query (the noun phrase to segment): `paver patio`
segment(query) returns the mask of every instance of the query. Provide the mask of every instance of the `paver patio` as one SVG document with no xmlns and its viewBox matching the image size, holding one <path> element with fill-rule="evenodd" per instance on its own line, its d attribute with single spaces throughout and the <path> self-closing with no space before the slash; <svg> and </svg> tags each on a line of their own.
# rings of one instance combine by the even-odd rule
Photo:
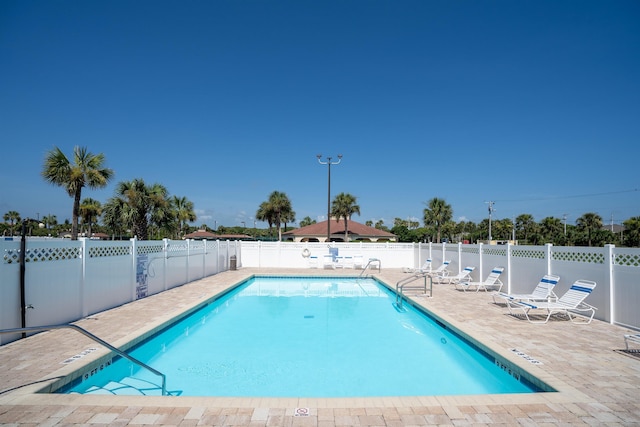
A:
<svg viewBox="0 0 640 427">
<path fill-rule="evenodd" d="M 37 334 L 0 347 L 0 424 L 4 426 L 19 425 L 132 425 L 327 426 L 496 425 L 598 425 L 623 426 L 640 425 L 640 359 L 618 352 L 624 348 L 623 334 L 632 332 L 625 328 L 598 321 L 585 325 L 573 324 L 565 320 L 554 320 L 544 325 L 534 325 L 506 314 L 508 310 L 494 304 L 489 294 L 457 291 L 453 286 L 435 284 L 432 298 L 416 293 L 410 294 L 414 300 L 461 331 L 487 345 L 513 363 L 560 390 L 552 393 L 464 396 L 435 396 L 321 399 L 309 398 L 222 398 L 171 396 L 112 396 L 51 394 L 33 393 L 48 380 L 74 371 L 87 361 L 95 360 L 107 353 L 106 349 L 73 330 L 56 330 Z M 254 274 L 354 275 L 354 270 L 240 269 L 222 273 L 82 319 L 75 324 L 118 347 L 143 333 L 148 334 L 180 313 Z M 407 275 L 400 270 L 384 269 L 373 274 L 392 286 Z M 98 348 L 74 363 L 60 363 L 89 348 Z M 515 349 L 543 363 L 534 365 L 509 349 Z M 308 416 L 296 416 L 296 408 L 308 409 Z"/>
</svg>

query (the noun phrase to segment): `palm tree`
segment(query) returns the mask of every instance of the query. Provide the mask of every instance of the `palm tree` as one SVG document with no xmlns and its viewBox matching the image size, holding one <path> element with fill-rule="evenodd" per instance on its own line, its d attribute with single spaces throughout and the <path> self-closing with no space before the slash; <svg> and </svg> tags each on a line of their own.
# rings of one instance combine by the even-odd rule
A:
<svg viewBox="0 0 640 427">
<path fill-rule="evenodd" d="M 586 213 L 580 217 L 576 220 L 576 224 L 579 229 L 583 231 L 587 230 L 588 240 L 588 246 L 591 247 L 592 243 L 591 235 L 593 231 L 598 230 L 602 227 L 602 217 L 595 213 Z"/>
<path fill-rule="evenodd" d="M 269 235 L 271 235 L 272 229 L 275 219 L 275 214 L 269 202 L 267 201 L 261 203 L 255 215 L 256 219 L 260 221 L 264 221 L 268 223 Z"/>
<path fill-rule="evenodd" d="M 174 197 L 171 200 L 173 209 L 174 209 L 176 218 L 179 222 L 179 233 L 181 238 L 184 233 L 185 227 L 187 227 L 187 223 L 195 221 L 197 219 L 196 215 L 194 211 L 194 204 L 185 197 L 172 196 Z"/>
<path fill-rule="evenodd" d="M 635 216 L 637 217 L 632 217 L 627 220 L 623 222 L 625 229 L 625 235 L 624 240 L 627 246 L 633 247 L 640 246 L 640 216 Z"/>
<path fill-rule="evenodd" d="M 436 228 L 437 232 L 437 243 L 440 243 L 441 239 L 441 232 L 443 225 L 452 219 L 453 211 L 450 205 L 449 206 L 444 199 L 434 198 L 427 203 L 428 207 L 424 209 L 424 223 L 426 227 L 431 226 Z"/>
<path fill-rule="evenodd" d="M 10 224 L 10 230 L 12 237 L 14 234 L 14 225 L 20 222 L 21 220 L 20 214 L 16 211 L 7 211 L 9 212 L 5 213 L 3 217 L 5 222 L 9 222 Z"/>
<path fill-rule="evenodd" d="M 149 227 L 155 224 L 159 228 L 166 226 L 172 218 L 170 210 L 170 202 L 167 189 L 160 184 L 146 185 L 143 179 L 135 179 L 128 182 L 124 181 L 119 183 L 116 188 L 116 196 L 110 200 L 109 204 L 114 205 L 109 207 L 110 215 L 114 212 L 119 212 L 122 224 L 131 229 L 134 236 L 141 240 L 149 240 Z"/>
<path fill-rule="evenodd" d="M 57 225 L 57 219 L 56 215 L 47 215 L 42 218 L 42 221 L 45 225 L 47 229 L 51 229 L 49 228 L 54 227 Z"/>
<path fill-rule="evenodd" d="M 354 213 L 360 215 L 360 207 L 357 203 L 356 197 L 347 193 L 339 193 L 332 202 L 331 213 L 332 217 L 335 217 L 339 222 L 341 218 L 344 218 L 345 242 L 349 242 L 348 233 L 348 221 Z"/>
<path fill-rule="evenodd" d="M 274 217 L 274 223 L 276 224 L 278 235 L 278 241 L 281 241 L 281 225 L 284 219 L 290 218 L 292 211 L 291 203 L 286 194 L 278 191 L 275 191 L 270 194 L 268 202 L 271 211 Z"/>
<path fill-rule="evenodd" d="M 287 223 L 294 223 L 296 220 L 296 212 L 291 209 L 290 208 L 287 212 L 283 213 L 281 219 L 284 225 L 284 229 L 286 233 L 287 230 Z"/>
<path fill-rule="evenodd" d="M 299 225 L 301 226 L 299 227 L 304 227 L 309 225 L 316 224 L 316 220 L 312 220 L 309 216 L 307 216 L 301 220 Z"/>
<path fill-rule="evenodd" d="M 111 231 L 112 239 L 114 239 L 116 234 L 121 236 L 124 229 L 122 220 L 126 202 L 120 198 L 114 197 L 107 201 L 103 209 L 103 222 L 106 228 Z"/>
<path fill-rule="evenodd" d="M 97 218 L 102 214 L 102 206 L 100 202 L 91 198 L 85 198 L 81 203 L 79 209 L 79 213 L 82 218 L 84 223 L 88 224 L 88 229 L 87 234 L 89 238 L 92 236 L 92 223 L 97 222 Z"/>
<path fill-rule="evenodd" d="M 524 242 L 528 242 L 527 238 L 530 232 L 534 231 L 535 225 L 536 225 L 533 216 L 529 214 L 520 214 L 516 219 L 516 232 L 522 232 L 524 236 Z"/>
<path fill-rule="evenodd" d="M 550 217 L 546 217 L 540 222 L 539 227 L 540 233 L 544 238 L 546 243 L 556 243 L 556 239 L 563 236 L 563 226 L 562 221 L 558 218 Z"/>
<path fill-rule="evenodd" d="M 75 146 L 74 151 L 73 164 L 57 146 L 46 155 L 42 176 L 47 182 L 65 188 L 68 194 L 73 198 L 72 223 L 71 240 L 77 240 L 79 211 L 82 190 L 85 186 L 93 189 L 105 187 L 114 174 L 111 169 L 104 167 L 105 159 L 103 154 L 95 155 L 87 151 L 86 147 Z"/>
</svg>

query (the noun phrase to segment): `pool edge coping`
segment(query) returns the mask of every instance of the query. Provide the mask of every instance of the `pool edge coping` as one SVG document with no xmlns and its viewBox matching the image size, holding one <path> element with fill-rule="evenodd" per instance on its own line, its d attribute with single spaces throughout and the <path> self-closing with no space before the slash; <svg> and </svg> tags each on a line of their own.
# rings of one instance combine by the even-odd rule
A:
<svg viewBox="0 0 640 427">
<path fill-rule="evenodd" d="M 518 367 L 518 369 L 544 382 L 556 390 L 546 392 L 463 395 L 427 396 L 349 397 L 345 398 L 330 398 L 226 397 L 156 396 L 109 396 L 109 402 L 103 403 L 99 402 L 106 395 L 59 394 L 50 392 L 54 384 L 56 390 L 79 377 L 91 367 L 110 357 L 111 351 L 102 348 L 85 358 L 83 365 L 65 366 L 31 384 L 0 394 L 0 404 L 45 404 L 64 405 L 75 404 L 103 406 L 112 406 L 118 404 L 130 404 L 166 406 L 169 401 L 171 406 L 187 407 L 195 405 L 217 407 L 264 407 L 283 408 L 312 406 L 318 408 L 341 407 L 353 407 L 355 401 L 358 407 L 374 407 L 389 405 L 398 407 L 415 406 L 445 406 L 495 404 L 526 404 L 578 402 L 597 402 L 588 396 L 556 377 L 542 370 L 533 374 L 528 369 L 538 367 L 525 365 L 523 360 L 510 352 L 500 349 L 494 341 L 488 338 L 478 341 L 457 322 L 446 315 L 426 306 L 418 300 L 409 297 L 413 303 L 418 305 L 435 317 L 440 318 L 462 336 L 480 348 L 486 348 Z M 226 294 L 251 278 L 280 276 L 295 277 L 319 277 L 313 274 L 289 274 L 247 273 L 247 275 L 233 280 L 222 289 L 218 289 L 210 294 L 203 294 L 200 301 L 196 301 L 188 306 L 177 309 L 157 320 L 151 326 L 140 328 L 111 344 L 117 347 L 126 350 L 161 330 L 171 323 L 190 314 Z M 374 274 L 367 276 L 375 279 L 392 292 L 393 288 L 382 278 Z M 354 277 L 354 274 L 335 274 L 333 277 Z M 98 317 L 100 312 L 72 323 Z"/>
</svg>

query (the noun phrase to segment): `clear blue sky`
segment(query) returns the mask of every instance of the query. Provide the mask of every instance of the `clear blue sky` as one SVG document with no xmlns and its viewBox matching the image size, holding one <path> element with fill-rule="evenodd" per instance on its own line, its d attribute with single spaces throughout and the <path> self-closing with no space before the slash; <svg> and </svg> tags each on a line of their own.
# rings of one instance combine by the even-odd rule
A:
<svg viewBox="0 0 640 427">
<path fill-rule="evenodd" d="M 85 190 L 82 195 L 106 202 L 119 182 L 136 178 L 166 186 L 171 195 L 184 196 L 194 202 L 199 225 L 252 226 L 257 208 L 275 190 L 288 194 L 298 218 L 325 219 L 327 202 L 327 166 L 319 165 L 315 155 L 344 156 L 340 165 L 331 168 L 332 199 L 339 191 L 354 194 L 362 211 L 355 221 L 380 220 L 392 227 L 394 218 L 420 218 L 428 200 L 439 196 L 452 206 L 455 220 L 480 221 L 488 216 L 487 201 L 494 201 L 494 220 L 529 213 L 538 221 L 550 216 L 573 222 L 584 213 L 593 212 L 617 223 L 640 214 L 640 1 L 512 1 L 389 0 L 260 1 L 21 1 L 0 1 L 0 132 L 2 155 L 0 166 L 0 215 L 14 209 L 24 217 L 56 215 L 60 223 L 71 216 L 72 200 L 62 188 L 49 185 L 39 176 L 46 153 L 57 145 L 70 157 L 76 144 L 105 156 L 116 177 L 105 190 Z"/>
</svg>

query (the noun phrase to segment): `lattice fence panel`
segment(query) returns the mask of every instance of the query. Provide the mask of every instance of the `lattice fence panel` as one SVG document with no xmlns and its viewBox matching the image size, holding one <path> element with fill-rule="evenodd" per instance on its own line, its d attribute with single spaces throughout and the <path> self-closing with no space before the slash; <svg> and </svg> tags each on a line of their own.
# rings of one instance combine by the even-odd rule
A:
<svg viewBox="0 0 640 427">
<path fill-rule="evenodd" d="M 129 256 L 131 253 L 130 246 L 107 246 L 103 247 L 91 247 L 89 250 L 89 257 L 92 258 L 108 257 L 117 256 Z"/>
<path fill-rule="evenodd" d="M 581 252 L 562 251 L 560 252 L 552 252 L 552 259 L 562 261 L 580 262 L 587 263 L 603 264 L 605 261 L 605 257 L 603 253 Z"/>
<path fill-rule="evenodd" d="M 25 262 L 40 262 L 76 259 L 80 257 L 80 248 L 76 247 L 50 247 L 46 248 L 26 249 L 25 256 Z M 7 249 L 4 254 L 3 260 L 5 264 L 19 263 L 20 257 L 20 250 Z"/>
<path fill-rule="evenodd" d="M 628 254 L 618 254 L 614 256 L 614 265 L 628 266 L 635 267 L 640 267 L 640 254 Z"/>
</svg>

